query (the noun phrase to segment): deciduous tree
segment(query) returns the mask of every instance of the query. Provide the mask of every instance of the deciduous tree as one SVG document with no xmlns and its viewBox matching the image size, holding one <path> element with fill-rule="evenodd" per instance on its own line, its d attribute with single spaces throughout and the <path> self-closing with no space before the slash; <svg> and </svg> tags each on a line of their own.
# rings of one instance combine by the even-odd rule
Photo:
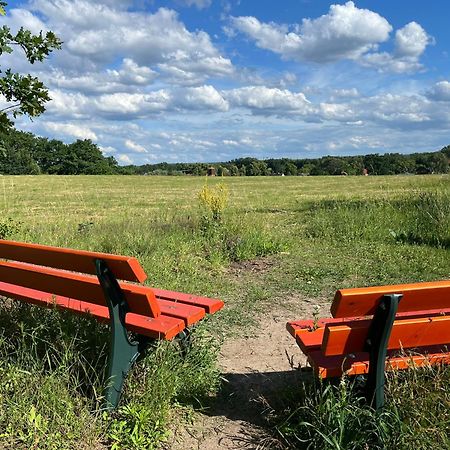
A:
<svg viewBox="0 0 450 450">
<path fill-rule="evenodd" d="M 25 75 L 15 72 L 10 68 L 0 67 L 0 92 L 9 104 L 0 110 L 0 132 L 12 127 L 13 123 L 11 119 L 21 115 L 26 115 L 31 118 L 42 114 L 45 110 L 45 103 L 50 100 L 47 88 L 38 78 L 29 74 Z M 52 51 L 61 47 L 61 41 L 51 30 L 45 33 L 33 34 L 22 27 L 17 33 L 13 33 L 10 28 L 5 25 L 0 28 L 0 55 L 7 53 L 12 53 L 14 48 L 20 48 L 28 61 L 32 64 L 43 61 Z M 6 15 L 5 7 L 8 4 L 4 1 L 0 1 L 0 15 Z"/>
</svg>

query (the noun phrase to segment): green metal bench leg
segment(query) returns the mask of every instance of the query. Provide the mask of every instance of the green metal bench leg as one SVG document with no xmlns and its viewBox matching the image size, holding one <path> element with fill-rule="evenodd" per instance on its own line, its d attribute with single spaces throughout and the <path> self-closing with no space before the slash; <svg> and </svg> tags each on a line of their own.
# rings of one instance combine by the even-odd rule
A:
<svg viewBox="0 0 450 450">
<path fill-rule="evenodd" d="M 179 344 L 180 348 L 181 355 L 185 358 L 192 344 L 191 334 L 191 330 L 187 327 L 186 329 L 180 332 L 177 336 L 177 340 Z"/>
<path fill-rule="evenodd" d="M 130 342 L 125 325 L 125 317 L 129 309 L 128 305 L 121 289 L 115 277 L 109 269 L 106 263 L 101 260 L 95 260 L 97 275 L 105 296 L 109 311 L 111 331 L 110 344 L 110 350 L 108 364 L 108 385 L 105 397 L 105 403 L 102 409 L 107 410 L 114 410 L 118 405 L 126 376 L 136 360 L 144 351 L 150 339 L 140 335 L 137 342 Z"/>
<path fill-rule="evenodd" d="M 375 410 L 379 411 L 384 405 L 385 367 L 388 343 L 400 299 L 403 297 L 399 294 L 392 294 L 383 296 L 376 310 L 371 323 L 365 345 L 365 351 L 369 351 L 369 370 L 365 388 L 367 400 Z"/>
</svg>

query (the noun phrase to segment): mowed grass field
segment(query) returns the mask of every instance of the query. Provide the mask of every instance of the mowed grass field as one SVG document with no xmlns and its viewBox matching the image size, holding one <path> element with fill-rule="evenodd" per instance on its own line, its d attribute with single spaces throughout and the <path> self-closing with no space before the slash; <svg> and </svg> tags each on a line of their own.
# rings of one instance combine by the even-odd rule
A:
<svg viewBox="0 0 450 450">
<path fill-rule="evenodd" d="M 450 278 L 450 177 L 444 176 L 351 177 L 260 177 L 224 178 L 101 176 L 1 176 L 0 181 L 0 237 L 31 242 L 137 256 L 148 275 L 148 285 L 221 298 L 227 303 L 223 311 L 195 329 L 193 347 L 184 359 L 174 343 L 158 344 L 130 375 L 120 409 L 111 416 L 97 411 L 101 403 L 107 342 L 106 328 L 86 319 L 2 301 L 0 315 L 0 448 L 96 448 L 151 449 L 164 445 L 172 421 L 180 419 L 180 411 L 189 418 L 189 411 L 209 404 L 220 387 L 220 375 L 215 362 L 220 342 L 257 324 L 258 315 L 270 313 L 270 308 L 291 296 L 322 304 L 337 288 L 446 279 Z M 438 448 L 449 448 L 450 410 L 449 370 L 430 370 L 392 377 L 386 414 L 380 419 L 357 402 L 350 401 L 351 383 L 343 383 L 337 387 L 315 386 L 313 393 L 295 387 L 292 398 L 268 425 L 283 447 L 307 448 L 430 448 L 430 432 Z M 198 197 L 206 182 L 210 193 L 223 184 L 222 197 L 229 199 L 218 217 Z M 270 258 L 270 269 L 258 274 L 245 271 L 245 262 Z M 241 263 L 244 274 L 238 278 L 231 276 L 231 269 Z"/>
</svg>

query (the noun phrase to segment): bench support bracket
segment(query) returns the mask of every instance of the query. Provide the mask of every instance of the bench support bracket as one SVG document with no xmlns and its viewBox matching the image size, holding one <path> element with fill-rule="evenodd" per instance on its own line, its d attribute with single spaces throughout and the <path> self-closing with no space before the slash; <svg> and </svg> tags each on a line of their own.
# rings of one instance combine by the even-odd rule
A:
<svg viewBox="0 0 450 450">
<path fill-rule="evenodd" d="M 402 298 L 402 294 L 391 294 L 389 295 L 384 295 L 380 301 L 375 312 L 371 323 L 366 341 L 364 350 L 369 352 L 369 370 L 366 385 L 366 396 L 368 401 L 375 410 L 380 410 L 384 405 L 385 368 L 388 342 L 397 311 L 399 302 Z"/>
<path fill-rule="evenodd" d="M 114 410 L 118 405 L 126 376 L 136 360 L 145 351 L 150 339 L 144 336 L 138 336 L 136 342 L 130 342 L 125 325 L 125 317 L 129 309 L 126 299 L 121 289 L 117 280 L 104 261 L 99 259 L 95 261 L 97 274 L 101 286 L 109 309 L 111 333 L 110 340 L 110 350 L 108 364 L 108 386 L 105 395 L 105 403 L 102 410 Z"/>
</svg>

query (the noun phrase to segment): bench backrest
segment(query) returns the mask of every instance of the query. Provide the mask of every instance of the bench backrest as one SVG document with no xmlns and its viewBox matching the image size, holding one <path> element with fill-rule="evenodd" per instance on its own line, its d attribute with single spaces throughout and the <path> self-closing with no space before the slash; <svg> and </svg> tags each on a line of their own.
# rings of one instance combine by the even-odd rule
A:
<svg viewBox="0 0 450 450">
<path fill-rule="evenodd" d="M 96 274 L 95 260 L 99 259 L 104 260 L 117 279 L 140 282 L 145 280 L 146 275 L 139 263 L 135 258 L 92 252 L 68 249 L 10 241 L 0 240 L 0 258 L 6 261 L 0 261 L 0 281 L 27 288 L 95 304 L 106 306 L 105 298 L 97 277 L 91 275 Z M 120 285 L 129 305 L 131 312 L 157 318 L 160 314 L 160 310 L 154 294 L 150 288 L 120 281 Z"/>
<path fill-rule="evenodd" d="M 100 259 L 106 262 L 109 268 L 114 274 L 117 279 L 143 283 L 147 277 L 143 269 L 137 259 L 132 257 L 114 255 L 103 253 L 54 247 L 36 244 L 25 243 L 5 240 L 0 240 L 0 259 L 17 261 L 72 271 L 96 275 L 95 259 Z"/>
<path fill-rule="evenodd" d="M 334 318 L 367 316 L 374 314 L 376 308 L 381 298 L 387 294 L 402 294 L 403 297 L 399 304 L 398 312 L 409 312 L 427 310 L 433 310 L 450 308 L 450 280 L 429 282 L 409 284 L 347 289 L 338 290 L 335 295 L 331 308 L 331 313 Z"/>
<path fill-rule="evenodd" d="M 344 289 L 337 291 L 331 309 L 334 318 L 340 318 L 349 317 L 347 321 L 326 324 L 322 344 L 322 351 L 326 356 L 356 353 L 364 351 L 365 342 L 368 335 L 371 319 L 363 320 L 350 320 L 354 317 L 369 316 L 373 314 L 380 300 L 387 294 L 402 294 L 403 296 L 399 304 L 397 316 L 393 326 L 388 344 L 388 349 L 395 349 L 436 346 L 450 344 L 450 281 L 433 282 L 352 289 Z"/>
</svg>

